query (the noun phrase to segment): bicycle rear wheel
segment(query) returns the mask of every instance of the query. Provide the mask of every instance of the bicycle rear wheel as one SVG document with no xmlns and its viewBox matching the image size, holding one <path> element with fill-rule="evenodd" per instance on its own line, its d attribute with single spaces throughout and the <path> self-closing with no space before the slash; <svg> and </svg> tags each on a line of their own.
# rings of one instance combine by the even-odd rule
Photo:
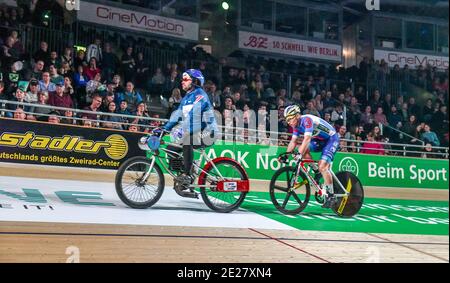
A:
<svg viewBox="0 0 450 283">
<path fill-rule="evenodd" d="M 247 175 L 242 167 L 235 161 L 227 159 L 220 160 L 212 160 L 214 166 L 210 166 L 205 169 L 204 170 L 206 174 L 204 178 L 199 178 L 199 185 L 212 186 L 210 187 L 201 187 L 200 192 L 203 200 L 209 208 L 217 212 L 228 213 L 240 207 L 246 196 L 247 192 L 220 192 L 214 187 L 218 181 L 222 180 L 221 175 L 226 181 L 248 180 Z M 217 170 L 213 167 L 217 167 Z"/>
<path fill-rule="evenodd" d="M 350 194 L 346 197 L 338 197 L 336 202 L 331 207 L 334 212 L 339 216 L 345 218 L 349 218 L 357 214 L 361 208 L 363 204 L 364 198 L 364 191 L 361 183 L 359 179 L 353 174 L 349 172 L 345 171 L 341 171 L 336 174 L 336 176 L 346 190 Z M 335 180 L 333 186 L 336 193 L 340 193 L 341 189 Z"/>
<path fill-rule="evenodd" d="M 293 180 L 294 175 L 296 171 L 296 168 L 291 166 L 287 166 L 276 171 L 271 180 L 269 193 L 270 193 L 271 200 L 277 210 L 285 214 L 292 215 L 298 214 L 305 209 L 309 201 L 310 195 L 310 185 L 306 177 L 303 172 L 300 172 L 297 180 Z M 297 181 L 296 189 L 291 187 Z"/>
<path fill-rule="evenodd" d="M 130 207 L 140 209 L 148 208 L 155 204 L 160 198 L 164 189 L 164 176 L 160 168 L 155 162 L 147 180 L 142 180 L 151 165 L 152 161 L 144 157 L 139 156 L 130 159 L 121 164 L 116 174 L 115 183 L 116 192 L 121 200 Z"/>
</svg>

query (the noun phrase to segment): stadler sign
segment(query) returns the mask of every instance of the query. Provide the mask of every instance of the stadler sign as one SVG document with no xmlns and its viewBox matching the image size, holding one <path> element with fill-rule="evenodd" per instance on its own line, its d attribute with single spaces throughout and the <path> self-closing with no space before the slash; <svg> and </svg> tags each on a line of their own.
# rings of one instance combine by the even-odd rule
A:
<svg viewBox="0 0 450 283">
<path fill-rule="evenodd" d="M 421 65 L 425 67 L 428 65 L 444 70 L 449 67 L 449 57 L 437 56 L 422 54 L 417 54 L 382 50 L 374 49 L 374 59 L 379 60 L 383 59 L 388 63 L 389 67 L 393 67 L 397 64 L 401 67 L 408 64 L 410 68 L 416 68 Z"/>
<path fill-rule="evenodd" d="M 78 20 L 111 26 L 119 28 L 152 33 L 179 38 L 184 39 L 197 41 L 199 27 L 198 23 L 191 22 L 170 18 L 158 16 L 151 14 L 132 11 L 105 5 L 82 1 L 78 15 Z"/>
</svg>

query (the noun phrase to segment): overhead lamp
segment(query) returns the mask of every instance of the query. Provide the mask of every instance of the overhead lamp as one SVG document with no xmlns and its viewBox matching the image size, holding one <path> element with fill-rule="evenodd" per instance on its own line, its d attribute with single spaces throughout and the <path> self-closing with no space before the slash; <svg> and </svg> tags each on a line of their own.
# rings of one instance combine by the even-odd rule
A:
<svg viewBox="0 0 450 283">
<path fill-rule="evenodd" d="M 222 7 L 224 10 L 228 10 L 229 9 L 229 5 L 228 2 L 224 1 L 222 3 Z"/>
</svg>

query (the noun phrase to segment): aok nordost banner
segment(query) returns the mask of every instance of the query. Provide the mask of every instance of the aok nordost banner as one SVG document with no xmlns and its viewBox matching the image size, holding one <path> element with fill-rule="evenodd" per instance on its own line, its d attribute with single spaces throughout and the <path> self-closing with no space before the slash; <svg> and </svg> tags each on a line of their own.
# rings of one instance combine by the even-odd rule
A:
<svg viewBox="0 0 450 283">
<path fill-rule="evenodd" d="M 342 49 L 340 45 L 311 41 L 297 39 L 250 32 L 244 31 L 239 31 L 239 48 L 246 49 L 250 49 L 256 51 L 276 53 L 285 55 L 305 57 L 310 58 L 340 62 L 342 57 L 341 51 Z"/>
<path fill-rule="evenodd" d="M 448 189 L 449 183 L 449 162 L 445 159 L 441 160 L 437 159 L 423 159 L 404 157 L 397 157 L 377 155 L 344 153 L 338 152 L 333 163 L 333 172 L 349 171 L 358 176 L 364 186 L 408 188 L 439 189 Z M 278 154 L 286 151 L 286 147 L 267 146 L 244 144 L 224 144 L 217 142 L 214 146 L 207 149 L 206 152 L 209 158 L 213 158 L 221 156 L 230 157 L 238 161 L 246 170 L 251 179 L 270 180 L 275 171 L 283 166 L 277 161 Z M 319 154 L 313 152 L 313 157 L 320 158 Z M 202 164 L 205 162 L 200 158 Z"/>
<path fill-rule="evenodd" d="M 197 41 L 198 39 L 199 25 L 196 23 L 177 19 L 158 16 L 151 14 L 118 8 L 106 5 L 82 1 L 78 13 L 78 20 L 88 22 L 110 26 L 125 29 L 143 32 L 148 32 L 183 39 Z"/>
</svg>

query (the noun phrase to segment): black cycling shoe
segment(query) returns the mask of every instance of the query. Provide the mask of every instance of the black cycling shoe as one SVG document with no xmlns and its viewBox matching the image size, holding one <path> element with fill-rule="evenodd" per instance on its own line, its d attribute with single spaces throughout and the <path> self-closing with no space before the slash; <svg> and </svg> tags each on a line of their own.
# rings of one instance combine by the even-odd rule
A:
<svg viewBox="0 0 450 283">
<path fill-rule="evenodd" d="M 325 197 L 325 201 L 322 206 L 322 208 L 331 208 L 336 202 L 337 201 L 337 197 L 332 194 L 329 194 L 329 195 Z"/>
</svg>

